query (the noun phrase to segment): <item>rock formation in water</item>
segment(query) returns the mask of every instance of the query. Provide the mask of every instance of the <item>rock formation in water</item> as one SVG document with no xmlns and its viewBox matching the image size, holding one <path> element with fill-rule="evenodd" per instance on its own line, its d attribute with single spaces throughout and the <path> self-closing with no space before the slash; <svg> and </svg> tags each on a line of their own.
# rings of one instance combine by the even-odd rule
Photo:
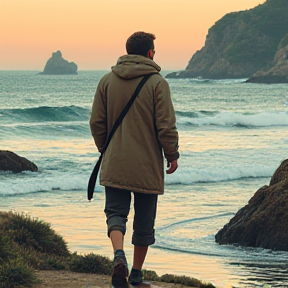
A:
<svg viewBox="0 0 288 288">
<path fill-rule="evenodd" d="M 61 75 L 78 74 L 77 71 L 78 67 L 77 66 L 74 62 L 69 62 L 66 60 L 62 58 L 62 54 L 61 51 L 57 51 L 52 53 L 52 57 L 48 60 L 44 68 L 44 71 L 38 74 L 45 75 Z"/>
<path fill-rule="evenodd" d="M 11 171 L 15 173 L 18 173 L 24 171 L 38 171 L 38 167 L 32 162 L 23 157 L 21 157 L 14 153 L 10 151 L 0 150 L 0 171 Z"/>
<path fill-rule="evenodd" d="M 166 78 L 195 78 L 199 77 L 211 79 L 238 78 L 249 78 L 259 70 L 267 71 L 274 66 L 274 58 L 280 42 L 288 32 L 288 0 L 268 0 L 263 4 L 259 5 L 253 9 L 237 12 L 227 14 L 210 28 L 206 37 L 205 46 L 194 54 L 185 70 L 168 74 Z"/>
<path fill-rule="evenodd" d="M 265 83 L 269 84 L 282 83 L 288 83 L 288 34 L 286 34 L 286 35 L 281 41 L 274 59 L 274 63 L 275 63 L 273 67 L 267 71 L 263 71 L 263 70 L 258 71 L 250 78 L 245 82 L 252 83 Z"/>
<path fill-rule="evenodd" d="M 236 244 L 242 246 L 258 247 L 276 250 L 288 251 L 288 159 L 285 159 L 275 172 L 271 179 L 269 186 L 266 185 L 259 189 L 249 201 L 247 205 L 238 211 L 236 215 L 215 235 L 215 240 L 220 244 Z"/>
</svg>

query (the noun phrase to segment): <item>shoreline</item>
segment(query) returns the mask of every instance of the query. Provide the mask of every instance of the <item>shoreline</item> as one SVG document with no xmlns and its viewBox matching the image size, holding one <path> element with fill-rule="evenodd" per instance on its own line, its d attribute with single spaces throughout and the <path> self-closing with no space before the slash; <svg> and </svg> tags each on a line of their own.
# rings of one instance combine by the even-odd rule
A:
<svg viewBox="0 0 288 288">
<path fill-rule="evenodd" d="M 17 213 L 23 213 L 35 218 L 42 220 L 50 224 L 52 229 L 64 238 L 71 253 L 76 252 L 80 255 L 85 255 L 91 253 L 97 254 L 113 259 L 113 253 L 110 241 L 107 236 L 104 209 L 104 193 L 95 193 L 93 202 L 88 202 L 85 197 L 87 193 L 80 191 L 81 195 L 73 191 L 68 198 L 66 193 L 60 193 L 56 190 L 54 195 L 43 203 L 39 203 L 38 195 L 33 194 L 10 198 L 10 205 L 0 204 L 0 211 L 14 211 Z M 227 283 L 225 276 L 227 273 L 217 257 L 213 257 L 202 255 L 201 256 L 187 253 L 157 248 L 152 245 L 147 254 L 143 269 L 155 271 L 159 275 L 170 274 L 195 278 L 205 282 L 214 283 L 220 287 L 224 287 Z M 132 224 L 133 215 L 131 212 L 127 226 L 127 232 L 125 236 L 124 247 L 130 271 L 132 262 L 133 252 L 133 245 L 131 244 Z M 41 200 L 45 196 L 45 192 L 42 193 Z"/>
<path fill-rule="evenodd" d="M 107 287 L 122 288 L 126 288 L 134 286 L 124 282 L 112 284 L 113 261 L 102 255 L 93 253 L 89 253 L 83 257 L 74 252 L 69 251 L 68 242 L 48 223 L 42 219 L 36 218 L 24 213 L 1 211 L 0 231 L 1 249 L 0 278 L 1 286 L 26 287 L 40 288 L 45 287 L 61 287 L 76 288 L 91 287 L 103 288 Z M 180 276 L 169 273 L 158 275 L 155 271 L 143 269 L 143 284 L 136 285 L 139 287 L 180 287 L 212 287 L 217 288 L 211 282 L 203 281 L 194 277 Z"/>
</svg>

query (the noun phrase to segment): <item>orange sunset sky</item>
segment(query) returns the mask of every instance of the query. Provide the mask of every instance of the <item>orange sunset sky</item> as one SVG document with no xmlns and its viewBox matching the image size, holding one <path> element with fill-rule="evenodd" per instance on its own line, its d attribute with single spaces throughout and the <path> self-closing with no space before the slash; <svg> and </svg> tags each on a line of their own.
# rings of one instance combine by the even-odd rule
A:
<svg viewBox="0 0 288 288">
<path fill-rule="evenodd" d="M 50 58 L 53 51 L 60 50 L 66 60 L 75 62 L 78 66 L 78 70 L 106 70 L 116 63 L 118 57 L 126 53 L 125 48 L 126 39 L 135 31 L 143 31 L 152 33 L 156 35 L 155 46 L 156 54 L 154 60 L 165 70 L 181 70 L 185 69 L 192 55 L 204 46 L 205 38 L 210 27 L 227 13 L 249 9 L 265 2 L 265 0 L 0 0 L 0 70 L 43 70 L 46 62 Z"/>
</svg>

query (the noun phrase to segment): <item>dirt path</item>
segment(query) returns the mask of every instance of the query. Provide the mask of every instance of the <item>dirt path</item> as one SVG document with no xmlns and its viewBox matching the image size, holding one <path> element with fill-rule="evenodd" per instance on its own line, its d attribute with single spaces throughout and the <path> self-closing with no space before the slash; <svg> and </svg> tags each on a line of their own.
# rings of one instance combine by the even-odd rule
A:
<svg viewBox="0 0 288 288">
<path fill-rule="evenodd" d="M 33 288 L 93 288 L 111 288 L 110 280 L 110 276 L 90 274 L 70 272 L 71 271 L 45 271 L 41 270 L 36 272 L 37 277 L 41 280 L 41 284 L 34 285 Z M 157 282 L 153 282 L 153 286 L 151 288 L 161 287 L 170 288 L 183 288 L 188 287 L 183 285 L 168 283 Z"/>
</svg>

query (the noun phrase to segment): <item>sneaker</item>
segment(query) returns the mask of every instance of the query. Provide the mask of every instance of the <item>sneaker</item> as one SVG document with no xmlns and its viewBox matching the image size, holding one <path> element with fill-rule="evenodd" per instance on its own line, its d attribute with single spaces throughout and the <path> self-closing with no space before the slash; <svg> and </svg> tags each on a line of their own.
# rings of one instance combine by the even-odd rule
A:
<svg viewBox="0 0 288 288">
<path fill-rule="evenodd" d="M 129 274 L 127 262 L 124 251 L 122 250 L 117 250 L 115 253 L 114 259 L 113 264 L 114 262 L 114 268 L 112 276 L 112 283 L 123 283 L 127 282 L 128 272 Z"/>
<path fill-rule="evenodd" d="M 131 285 L 137 285 L 141 283 L 142 283 L 142 275 L 143 277 L 141 270 L 135 269 L 132 268 L 131 272 L 129 276 L 128 280 Z"/>
</svg>

